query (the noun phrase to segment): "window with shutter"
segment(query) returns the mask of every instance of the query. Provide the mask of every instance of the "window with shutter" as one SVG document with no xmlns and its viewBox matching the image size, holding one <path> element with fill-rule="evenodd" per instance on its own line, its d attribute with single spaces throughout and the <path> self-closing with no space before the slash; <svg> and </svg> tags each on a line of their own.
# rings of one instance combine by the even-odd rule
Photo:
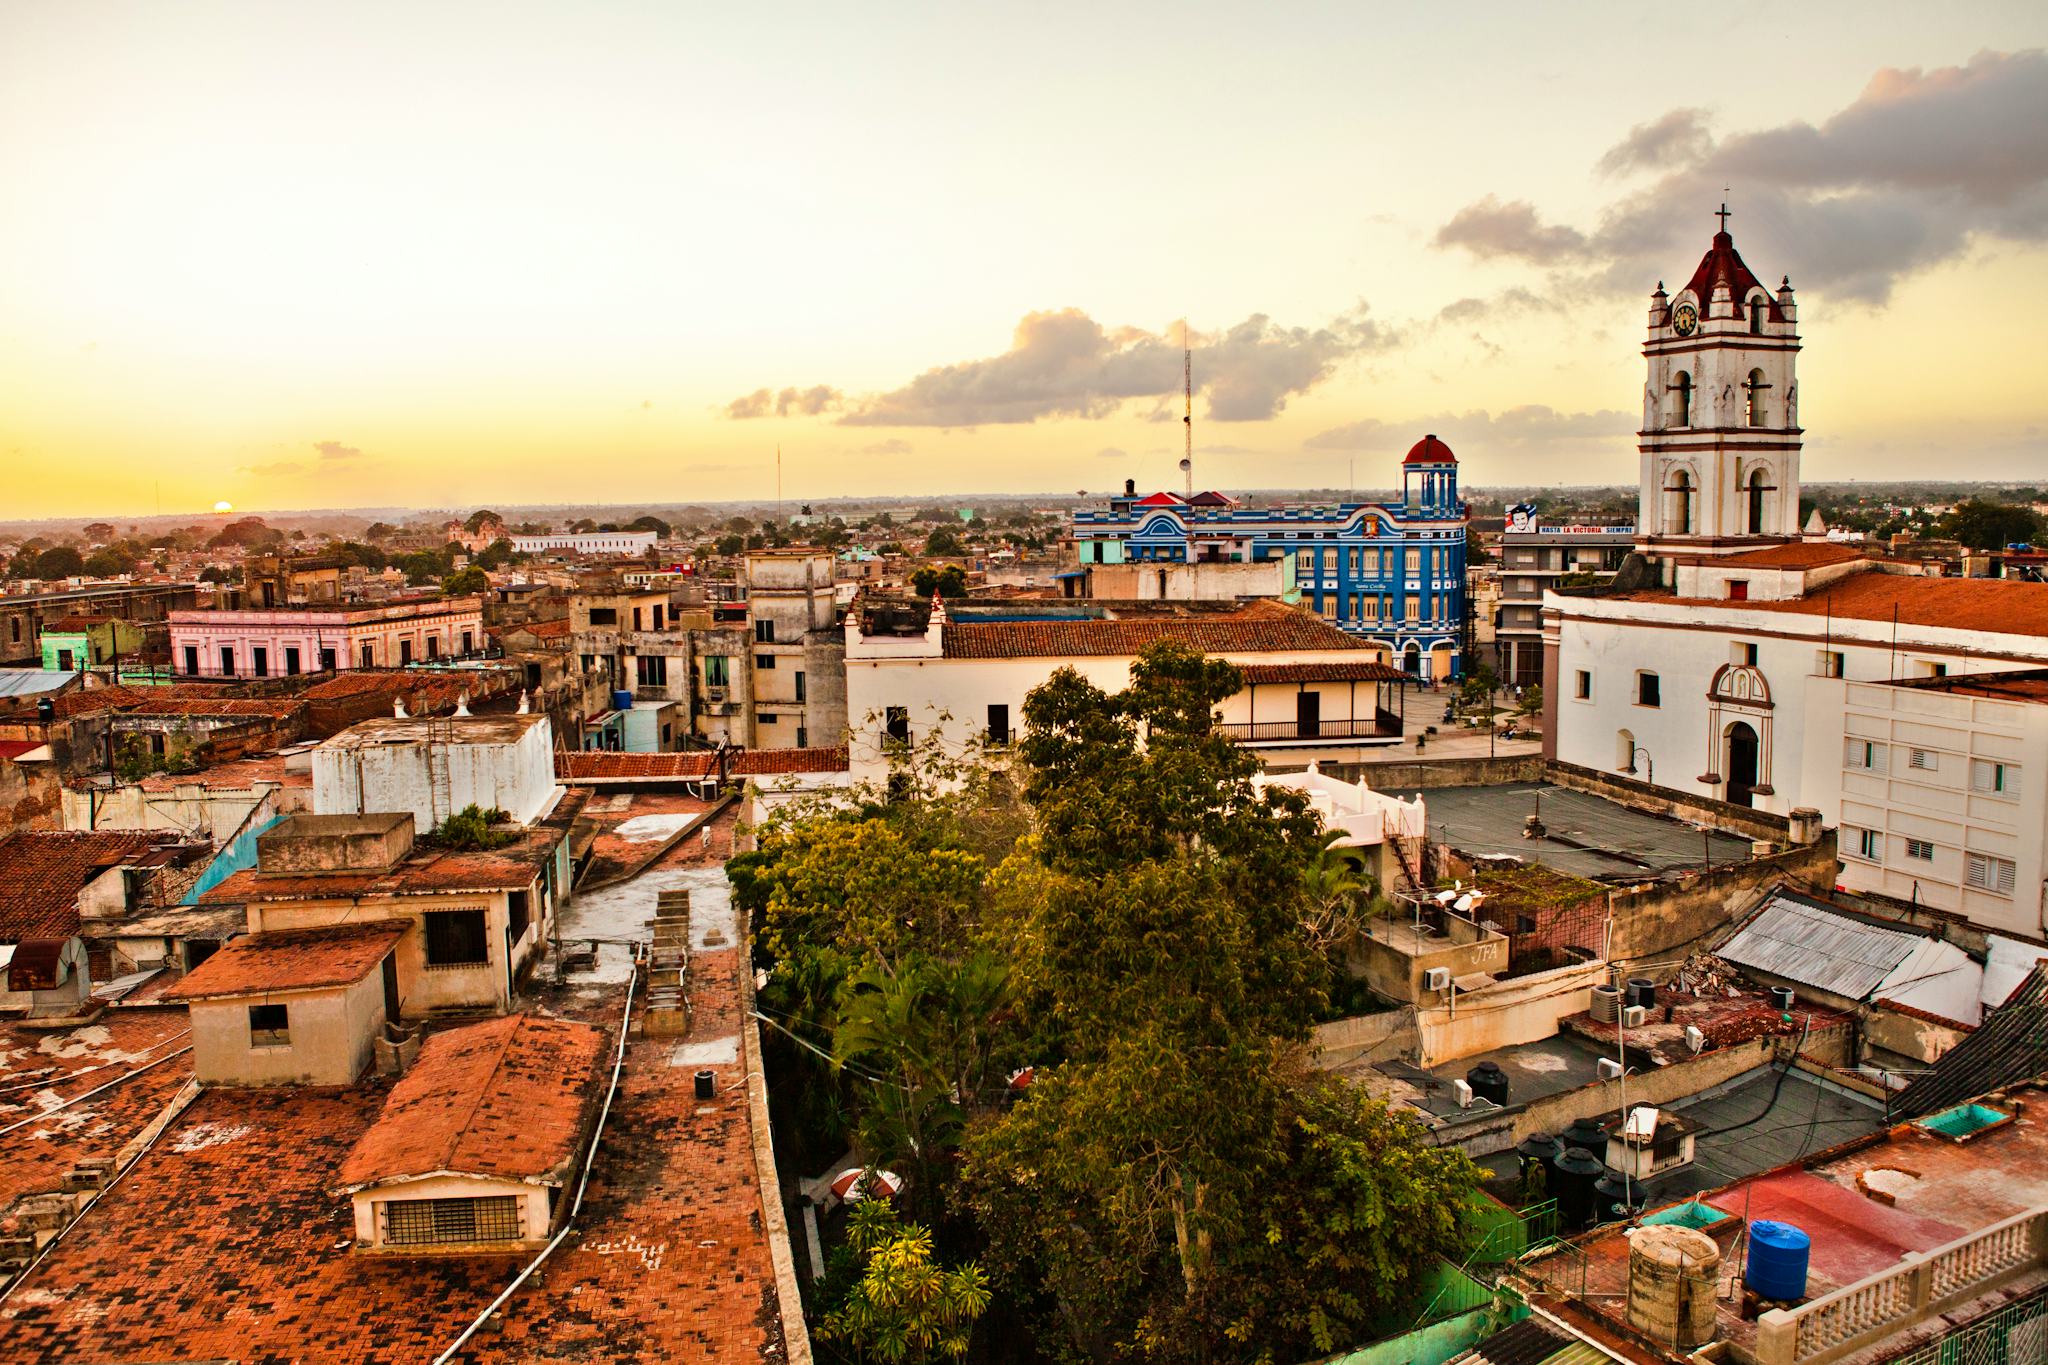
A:
<svg viewBox="0 0 2048 1365">
<path fill-rule="evenodd" d="M 1968 886 L 2002 896 L 2010 896 L 2014 890 L 2016 869 L 2013 861 L 1977 853 L 1971 853 L 1967 856 L 1965 881 Z"/>
</svg>

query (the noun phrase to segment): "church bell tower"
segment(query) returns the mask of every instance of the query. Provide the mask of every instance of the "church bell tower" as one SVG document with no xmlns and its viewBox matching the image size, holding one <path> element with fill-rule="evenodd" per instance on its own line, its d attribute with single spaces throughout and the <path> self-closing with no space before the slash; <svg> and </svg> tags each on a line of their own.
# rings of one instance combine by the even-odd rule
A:
<svg viewBox="0 0 2048 1365">
<path fill-rule="evenodd" d="M 1640 452 L 1641 484 L 1637 547 L 1643 554 L 1668 561 L 1675 556 L 1732 554 L 1799 537 L 1800 453 L 1796 359 L 1800 347 L 1792 289 L 1787 278 L 1774 295 L 1759 282 L 1734 248 L 1725 204 L 1711 246 L 1686 285 L 1668 297 L 1661 281 L 1650 302 Z"/>
</svg>

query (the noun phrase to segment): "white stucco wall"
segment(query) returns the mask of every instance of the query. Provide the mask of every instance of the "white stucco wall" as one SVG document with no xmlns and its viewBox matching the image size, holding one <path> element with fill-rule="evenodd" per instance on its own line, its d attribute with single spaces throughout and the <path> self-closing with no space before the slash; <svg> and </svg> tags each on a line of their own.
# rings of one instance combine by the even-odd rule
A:
<svg viewBox="0 0 2048 1365">
<path fill-rule="evenodd" d="M 355 727 L 314 750 L 312 803 L 317 814 L 412 812 L 419 832 L 431 830 L 450 814 L 471 805 L 506 810 L 515 822 L 531 823 L 556 797 L 551 727 L 544 716 L 538 717 L 510 742 L 466 740 L 461 720 L 443 722 L 448 740 L 404 739 L 391 742 L 362 742 Z M 432 767 L 445 756 L 447 789 L 436 794 Z"/>
<path fill-rule="evenodd" d="M 1842 653 L 1845 676 L 1854 682 L 1928 676 L 1940 665 L 1952 674 L 2048 663 L 2048 638 L 1901 624 L 1894 651 L 1891 622 L 1825 618 L 1817 613 L 1747 610 L 1738 603 L 1722 605 L 1560 597 L 1546 593 L 1545 608 L 1559 611 L 1555 695 L 1545 698 L 1559 760 L 1611 772 L 1621 769 L 1619 732 L 1628 729 L 1654 766 L 1653 777 L 1640 755 L 1635 776 L 1678 791 L 1720 797 L 1725 789 L 1697 781 L 1705 773 L 1723 773 L 1722 737 L 1708 735 L 1707 692 L 1716 669 L 1734 660 L 1739 642 L 1755 645 L 1758 668 L 1770 686 L 1770 709 L 1740 716 L 1760 732 L 1768 719 L 1773 749 L 1770 771 L 1762 775 L 1776 792 L 1755 798 L 1757 808 L 1782 813 L 1813 802 L 1803 775 L 1809 680 L 1818 676 L 1822 651 Z M 1662 705 L 1652 708 L 1636 704 L 1636 673 L 1657 672 Z M 1576 698 L 1575 673 L 1591 673 L 1592 696 Z"/>
<path fill-rule="evenodd" d="M 1925 689 L 1814 680 L 1810 685 L 1809 723 L 1802 752 L 1803 789 L 1828 824 L 1840 826 L 1841 883 L 1850 890 L 1874 892 L 1962 914 L 1983 928 L 2032 936 L 2048 933 L 2048 907 L 2044 907 L 2044 844 L 2048 844 L 2048 705 L 2001 701 Z M 2014 862 L 2014 889 L 2010 897 L 1965 884 L 1965 862 L 1970 851 Z M 1970 770 L 1972 760 L 1996 761 L 2017 769 L 2017 792 L 2003 795 L 1973 791 Z M 1886 755 L 1882 772 L 1848 766 L 1844 758 L 1851 739 L 1881 743 Z M 1876 859 L 1862 857 L 1857 830 L 1879 835 Z M 1932 844 L 1931 858 L 1909 857 L 1907 840 Z M 1912 767 L 1915 749 L 1930 766 Z"/>
<path fill-rule="evenodd" d="M 426 963 L 424 929 L 406 934 L 395 948 L 402 1018 L 411 1018 L 435 1008 L 477 1006 L 503 1010 L 512 1007 L 505 960 L 505 931 L 510 919 L 506 892 L 351 899 L 256 902 L 249 906 L 250 930 L 255 932 L 399 918 L 418 920 L 426 911 L 485 910 L 487 963 L 471 966 L 430 966 Z M 538 879 L 529 892 L 530 919 L 525 933 L 513 946 L 512 972 L 515 977 L 529 959 L 542 949 L 551 921 L 552 909 L 544 909 Z"/>
<path fill-rule="evenodd" d="M 357 1191 L 352 1196 L 352 1211 L 357 1242 L 361 1246 L 384 1249 L 385 1220 L 382 1206 L 391 1201 L 413 1199 L 464 1199 L 510 1196 L 520 1199 L 520 1245 L 537 1246 L 548 1240 L 551 1223 L 551 1187 L 520 1182 L 443 1175 L 391 1183 Z M 457 1244 L 407 1244 L 388 1248 L 393 1252 L 414 1252 L 425 1254 L 454 1249 Z"/>
</svg>

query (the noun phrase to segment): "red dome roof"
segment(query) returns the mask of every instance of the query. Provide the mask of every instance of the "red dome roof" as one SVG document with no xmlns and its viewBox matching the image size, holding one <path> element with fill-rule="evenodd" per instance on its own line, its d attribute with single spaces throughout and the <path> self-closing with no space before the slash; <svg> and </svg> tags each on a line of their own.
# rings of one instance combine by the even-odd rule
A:
<svg viewBox="0 0 2048 1365">
<path fill-rule="evenodd" d="M 1429 434 L 1411 448 L 1404 459 L 1404 464 L 1434 463 L 1456 463 L 1456 458 L 1451 449 L 1434 434 Z"/>
</svg>

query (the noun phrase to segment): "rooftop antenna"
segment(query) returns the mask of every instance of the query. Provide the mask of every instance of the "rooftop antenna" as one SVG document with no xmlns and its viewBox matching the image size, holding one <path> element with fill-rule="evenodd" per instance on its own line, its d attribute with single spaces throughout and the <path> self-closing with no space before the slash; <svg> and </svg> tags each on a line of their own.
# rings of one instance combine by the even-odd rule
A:
<svg viewBox="0 0 2048 1365">
<path fill-rule="evenodd" d="M 1183 318 L 1184 369 L 1184 456 L 1181 462 L 1181 469 L 1184 475 L 1185 495 L 1191 502 L 1193 492 L 1192 469 L 1192 374 L 1191 349 L 1187 320 Z"/>
</svg>

